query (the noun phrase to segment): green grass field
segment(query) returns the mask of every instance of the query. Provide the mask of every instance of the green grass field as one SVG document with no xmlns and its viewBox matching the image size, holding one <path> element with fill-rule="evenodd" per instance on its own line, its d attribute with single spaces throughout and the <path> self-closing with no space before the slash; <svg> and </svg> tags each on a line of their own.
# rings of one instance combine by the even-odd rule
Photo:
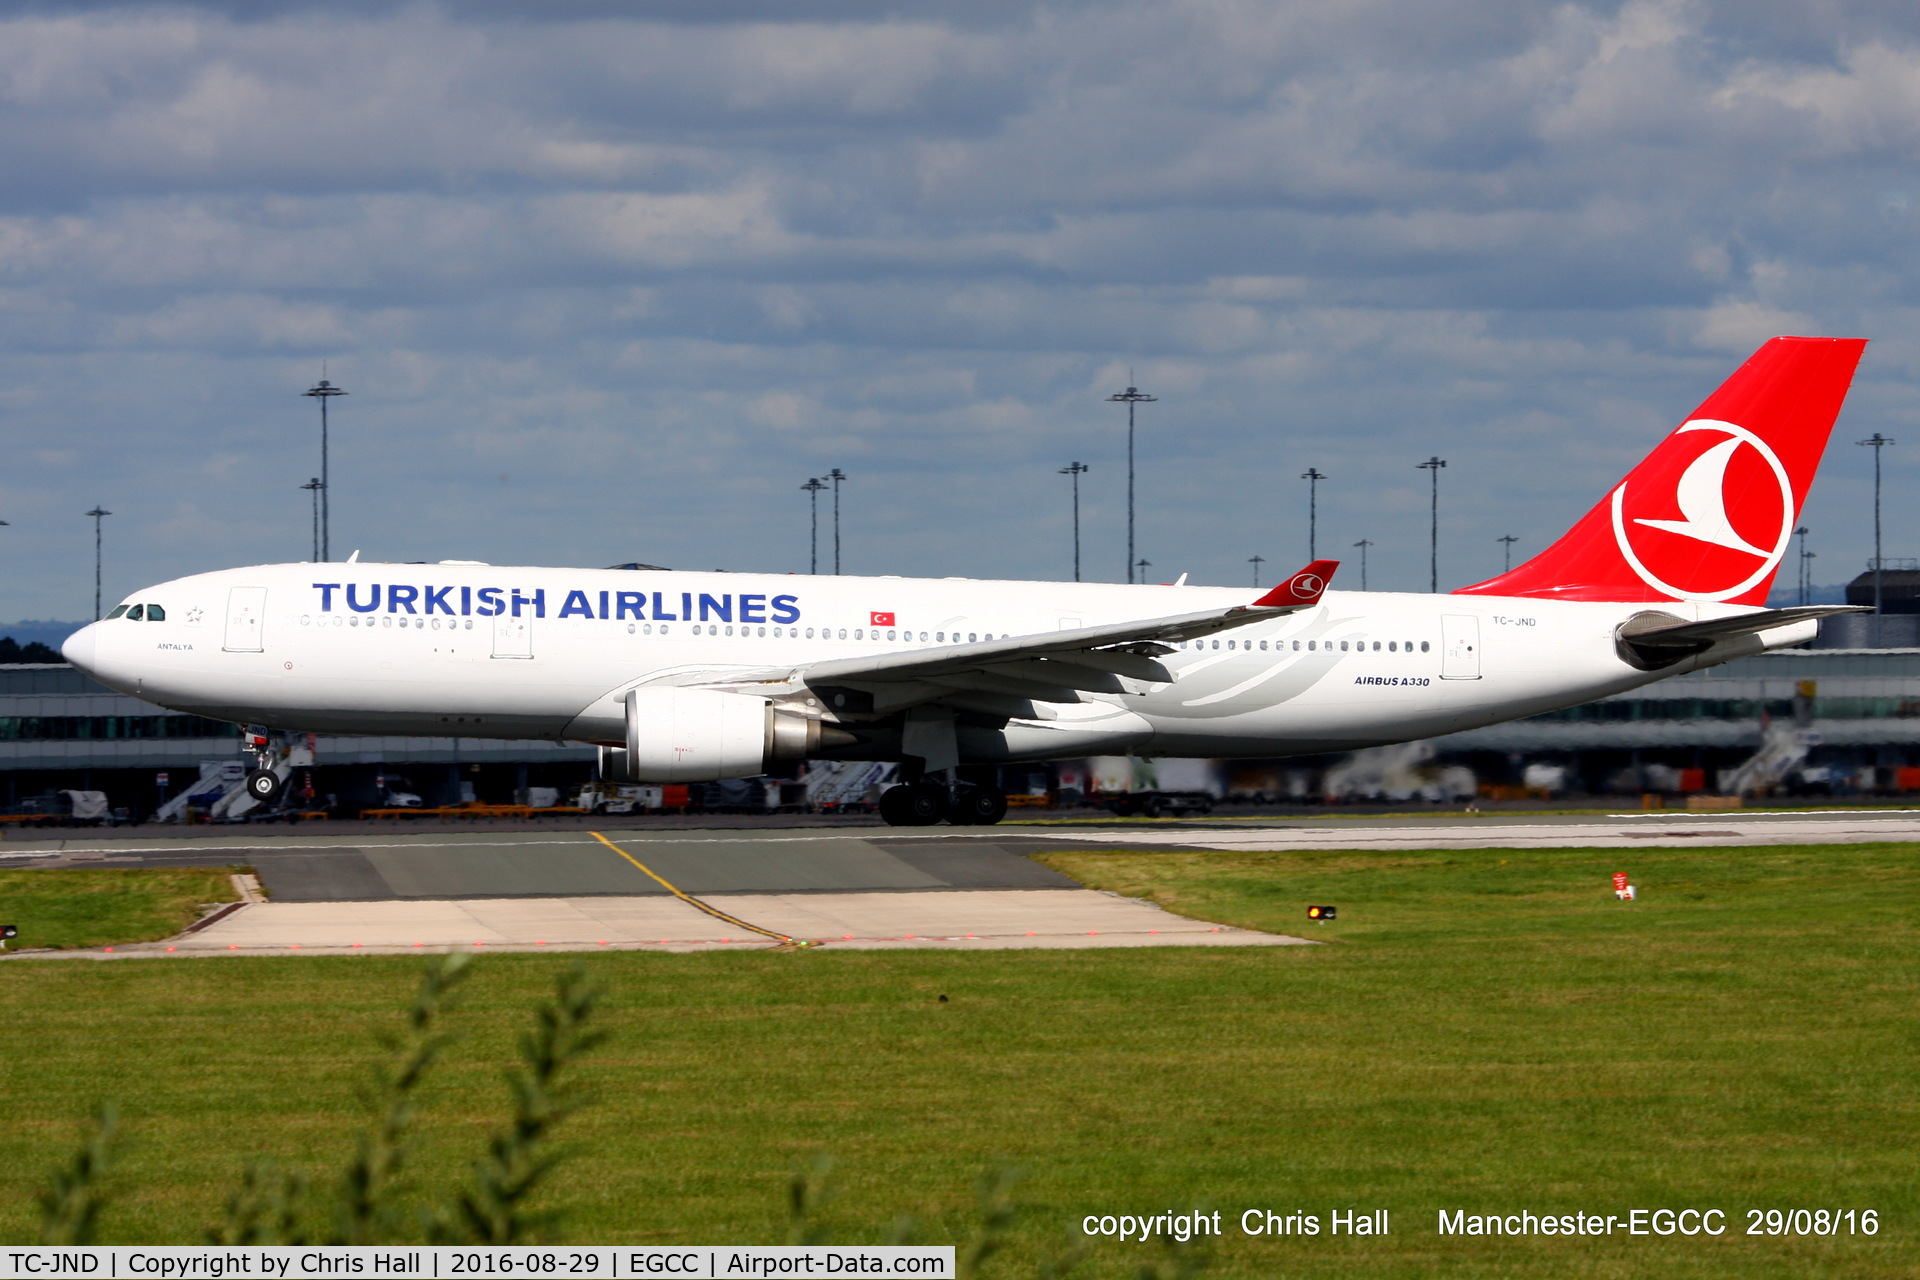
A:
<svg viewBox="0 0 1920 1280">
<path fill-rule="evenodd" d="M 151 940 L 172 936 L 199 917 L 201 904 L 231 902 L 238 898 L 228 876 L 244 868 L 0 870 L 0 919 L 20 929 L 10 948 L 81 948 Z"/>
<path fill-rule="evenodd" d="M 823 1150 L 835 1155 L 839 1193 L 824 1214 L 839 1240 L 878 1239 L 897 1215 L 913 1215 L 923 1242 L 949 1242 L 969 1228 L 974 1177 L 1002 1161 L 1024 1167 L 1022 1225 L 994 1273 L 1028 1276 L 1088 1215 L 1218 1209 L 1226 1226 L 1211 1275 L 1920 1277 L 1915 1150 L 1920 1142 L 1920 847 L 1436 852 L 1430 855 L 1077 853 L 1050 859 L 1077 877 L 1211 919 L 1326 938 L 1326 947 L 974 953 L 591 954 L 615 1037 L 583 1073 L 600 1100 L 571 1126 L 577 1154 L 554 1188 L 577 1242 L 773 1242 L 783 1238 L 785 1180 Z M 103 1226 L 111 1239 L 190 1242 L 211 1222 L 246 1162 L 263 1153 L 325 1179 L 344 1162 L 360 1119 L 355 1096 L 378 1029 L 394 1025 L 416 982 L 418 961 L 367 957 L 0 964 L 0 1012 L 14 1048 L 0 1068 L 0 1240 L 32 1238 L 31 1191 L 100 1098 L 119 1100 L 128 1138 Z M 467 1033 L 426 1092 L 420 1178 L 439 1185 L 462 1170 L 502 1107 L 501 1064 L 562 957 L 495 955 L 480 962 L 455 1022 Z M 1694 1207 L 1728 1214 L 1723 1237 L 1440 1238 L 1437 1211 L 1612 1214 Z M 1248 1238 L 1236 1225 L 1243 1209 L 1312 1212 L 1390 1208 L 1389 1237 Z M 1873 1237 L 1746 1237 L 1744 1209 L 1875 1209 L 1882 1225 Z M 1152 1246 L 1097 1243 L 1078 1274 L 1130 1276 Z M 1616 903 L 1607 877 L 1629 870 L 1642 900 Z M 1307 926 L 1305 903 L 1338 903 L 1338 924 Z"/>
</svg>

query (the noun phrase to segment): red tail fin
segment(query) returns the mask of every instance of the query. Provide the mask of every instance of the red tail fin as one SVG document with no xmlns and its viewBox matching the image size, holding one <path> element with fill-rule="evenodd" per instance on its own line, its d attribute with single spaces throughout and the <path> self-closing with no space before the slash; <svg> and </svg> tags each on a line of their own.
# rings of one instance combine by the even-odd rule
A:
<svg viewBox="0 0 1920 1280">
<path fill-rule="evenodd" d="M 1456 593 L 1627 602 L 1686 600 L 1762 605 L 1782 559 L 1866 342 L 1858 339 L 1782 337 L 1770 340 L 1575 526 L 1546 551 L 1507 573 Z"/>
</svg>

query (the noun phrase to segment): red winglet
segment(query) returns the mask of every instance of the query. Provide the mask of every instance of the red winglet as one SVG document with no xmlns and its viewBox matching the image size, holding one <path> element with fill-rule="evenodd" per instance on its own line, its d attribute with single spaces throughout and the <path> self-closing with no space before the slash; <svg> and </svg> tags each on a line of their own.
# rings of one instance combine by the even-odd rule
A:
<svg viewBox="0 0 1920 1280">
<path fill-rule="evenodd" d="M 1310 605 L 1318 601 L 1326 589 L 1340 562 L 1335 560 L 1316 560 L 1281 583 L 1254 603 L 1254 607 L 1274 607 Z"/>
</svg>

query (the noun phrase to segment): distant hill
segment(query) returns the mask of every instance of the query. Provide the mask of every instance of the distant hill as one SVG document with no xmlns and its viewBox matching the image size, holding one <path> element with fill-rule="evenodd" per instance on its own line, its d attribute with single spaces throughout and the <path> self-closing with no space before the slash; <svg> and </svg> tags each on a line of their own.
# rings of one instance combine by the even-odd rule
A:
<svg viewBox="0 0 1920 1280">
<path fill-rule="evenodd" d="M 72 634 L 87 624 L 83 621 L 25 620 L 12 623 L 0 623 L 0 637 L 9 637 L 21 646 L 37 643 L 57 652 L 61 644 Z M 60 661 L 57 656 L 51 661 Z"/>
<path fill-rule="evenodd" d="M 1831 585 L 1815 585 L 1810 588 L 1807 604 L 1845 604 L 1846 583 Z M 1799 604 L 1797 589 L 1790 584 L 1784 587 L 1776 582 L 1775 589 L 1766 601 L 1769 607 L 1787 607 Z"/>
</svg>

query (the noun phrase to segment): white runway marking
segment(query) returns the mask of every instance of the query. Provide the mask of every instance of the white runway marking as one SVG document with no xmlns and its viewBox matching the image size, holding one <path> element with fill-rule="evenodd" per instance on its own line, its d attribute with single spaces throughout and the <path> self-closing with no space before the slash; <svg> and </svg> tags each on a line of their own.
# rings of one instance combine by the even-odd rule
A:
<svg viewBox="0 0 1920 1280">
<path fill-rule="evenodd" d="M 1179 846 L 1218 850 L 1300 850 L 1311 849 L 1404 850 L 1485 848 L 1571 848 L 1650 845 L 1665 842 L 1719 846 L 1843 843 L 1920 842 L 1920 817 L 1908 810 L 1891 814 L 1765 815 L 1732 812 L 1677 815 L 1636 814 L 1590 820 L 1546 823 L 1460 821 L 1446 825 L 1394 825 L 1328 822 L 1261 829 L 1208 830 L 1200 825 L 1114 832 L 1059 830 L 1048 833 L 1054 838 L 1128 847 Z"/>
</svg>

